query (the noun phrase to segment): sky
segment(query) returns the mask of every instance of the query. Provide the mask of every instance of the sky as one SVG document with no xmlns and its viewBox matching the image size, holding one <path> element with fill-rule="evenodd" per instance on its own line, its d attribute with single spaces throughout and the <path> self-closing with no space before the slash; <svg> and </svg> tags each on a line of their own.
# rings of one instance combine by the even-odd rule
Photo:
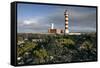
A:
<svg viewBox="0 0 100 68">
<path fill-rule="evenodd" d="M 69 25 L 68 23 L 69 28 L 69 32 L 96 32 L 96 8 L 90 7 L 81 7 L 77 6 L 79 7 L 73 6 L 67 6 L 51 5 L 35 4 L 34 4 L 18 3 L 17 6 L 17 29 L 18 33 L 42 33 L 40 32 L 46 33 L 48 32 L 48 28 L 52 27 L 51 26 L 51 22 L 52 23 L 54 24 L 54 28 L 57 29 L 63 29 L 64 31 L 65 26 L 65 22 L 64 11 L 67 10 L 68 10 L 69 18 Z"/>
</svg>

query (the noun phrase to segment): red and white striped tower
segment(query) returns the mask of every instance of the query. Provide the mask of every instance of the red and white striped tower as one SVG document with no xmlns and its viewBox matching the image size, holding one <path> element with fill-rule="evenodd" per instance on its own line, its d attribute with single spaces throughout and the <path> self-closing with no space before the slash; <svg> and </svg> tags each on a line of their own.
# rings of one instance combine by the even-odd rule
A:
<svg viewBox="0 0 100 68">
<path fill-rule="evenodd" d="M 69 33 L 68 26 L 68 11 L 66 9 L 64 13 L 65 19 L 65 34 Z"/>
</svg>

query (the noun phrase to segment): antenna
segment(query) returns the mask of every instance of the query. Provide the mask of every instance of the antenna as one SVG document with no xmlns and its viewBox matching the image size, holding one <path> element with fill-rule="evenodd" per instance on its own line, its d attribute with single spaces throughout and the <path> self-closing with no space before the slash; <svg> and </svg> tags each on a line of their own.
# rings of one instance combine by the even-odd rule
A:
<svg viewBox="0 0 100 68">
<path fill-rule="evenodd" d="M 64 14 L 67 15 L 68 15 L 68 10 L 65 10 Z"/>
</svg>

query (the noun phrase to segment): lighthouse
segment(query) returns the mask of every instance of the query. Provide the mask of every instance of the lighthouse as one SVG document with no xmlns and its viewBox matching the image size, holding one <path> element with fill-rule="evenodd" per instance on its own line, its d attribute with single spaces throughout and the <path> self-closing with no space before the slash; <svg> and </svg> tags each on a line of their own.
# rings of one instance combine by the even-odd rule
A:
<svg viewBox="0 0 100 68">
<path fill-rule="evenodd" d="M 68 26 L 68 11 L 66 9 L 64 13 L 65 19 L 65 34 L 69 33 Z"/>
<path fill-rule="evenodd" d="M 51 29 L 54 29 L 54 25 L 55 24 L 51 23 Z"/>
</svg>

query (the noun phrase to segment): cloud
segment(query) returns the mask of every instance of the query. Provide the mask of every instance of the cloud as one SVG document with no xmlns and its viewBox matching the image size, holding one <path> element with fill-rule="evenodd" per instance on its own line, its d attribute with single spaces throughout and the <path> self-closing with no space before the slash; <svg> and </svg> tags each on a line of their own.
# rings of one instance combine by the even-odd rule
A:
<svg viewBox="0 0 100 68">
<path fill-rule="evenodd" d="M 18 21 L 18 31 L 21 32 L 47 32 L 48 28 L 50 27 L 51 23 L 54 23 L 54 27 L 57 28 L 63 29 L 65 28 L 65 24 L 64 11 L 66 9 L 68 9 L 69 15 L 69 28 L 70 32 L 85 32 L 85 31 L 87 32 L 96 31 L 96 13 L 95 9 L 89 8 L 81 8 L 79 7 L 75 8 L 71 7 L 67 7 L 59 8 L 59 7 L 52 13 L 48 13 L 48 15 L 45 15 L 41 17 L 37 16 L 39 17 L 35 17 L 25 20 Z"/>
<path fill-rule="evenodd" d="M 29 20 L 25 20 L 24 23 L 25 24 L 27 25 L 32 23 L 36 23 L 36 22 L 32 20 L 33 21 Z"/>
<path fill-rule="evenodd" d="M 89 27 L 96 29 L 96 13 L 94 12 L 81 12 L 73 10 L 74 11 L 70 10 L 69 14 L 70 12 L 69 17 L 69 27 L 73 26 L 80 27 L 80 28 L 82 32 L 83 28 L 82 30 L 81 27 L 91 28 Z M 56 27 L 56 28 L 60 28 L 64 29 L 64 27 L 65 21 L 63 12 L 57 12 L 59 13 L 54 13 L 47 17 L 46 20 L 48 20 L 50 22 L 54 23 Z M 87 30 L 89 30 L 88 28 Z M 74 29 L 73 28 L 73 30 L 74 30 Z"/>
<path fill-rule="evenodd" d="M 49 28 L 49 24 L 46 24 L 46 20 L 45 22 L 43 18 L 32 18 L 28 20 L 19 21 L 17 25 L 18 28 L 18 32 L 47 32 L 46 28 L 47 30 Z"/>
</svg>

